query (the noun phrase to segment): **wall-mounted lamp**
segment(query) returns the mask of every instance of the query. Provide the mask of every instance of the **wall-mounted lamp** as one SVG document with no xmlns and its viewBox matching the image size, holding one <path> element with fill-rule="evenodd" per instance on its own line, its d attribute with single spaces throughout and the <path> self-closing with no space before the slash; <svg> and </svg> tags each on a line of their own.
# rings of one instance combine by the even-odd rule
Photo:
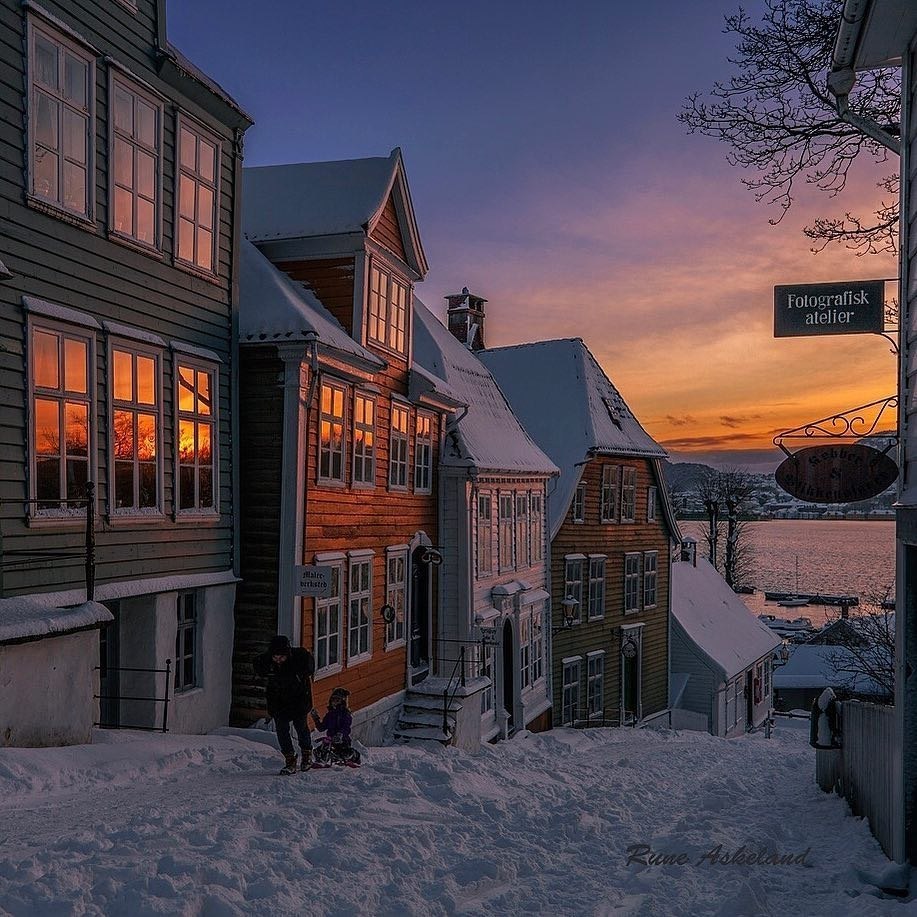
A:
<svg viewBox="0 0 917 917">
<path fill-rule="evenodd" d="M 563 630 L 567 630 L 575 626 L 579 623 L 578 609 L 579 601 L 571 595 L 567 595 L 561 603 L 562 609 L 562 617 L 560 626 L 552 628 L 552 635 L 553 635 Z"/>
</svg>

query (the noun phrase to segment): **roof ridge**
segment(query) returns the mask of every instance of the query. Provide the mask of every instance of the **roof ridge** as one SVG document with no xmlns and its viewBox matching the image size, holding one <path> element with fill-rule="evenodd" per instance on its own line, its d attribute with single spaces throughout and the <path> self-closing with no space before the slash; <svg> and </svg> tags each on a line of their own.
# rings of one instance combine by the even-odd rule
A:
<svg viewBox="0 0 917 917">
<path fill-rule="evenodd" d="M 524 342 L 496 347 L 488 347 L 484 349 L 485 353 L 505 350 L 520 349 L 526 347 L 543 346 L 543 345 L 559 343 L 577 343 L 584 344 L 583 338 L 578 337 L 558 338 L 535 341 Z"/>
</svg>

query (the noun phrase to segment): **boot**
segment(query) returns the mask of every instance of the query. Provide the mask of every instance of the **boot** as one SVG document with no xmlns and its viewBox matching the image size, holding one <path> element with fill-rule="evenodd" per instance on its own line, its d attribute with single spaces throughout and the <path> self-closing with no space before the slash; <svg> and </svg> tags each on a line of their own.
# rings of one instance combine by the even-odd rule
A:
<svg viewBox="0 0 917 917">
<path fill-rule="evenodd" d="M 285 766 L 278 772 L 282 775 L 286 775 L 295 774 L 297 770 L 297 757 L 295 753 L 290 755 L 285 755 Z"/>
<path fill-rule="evenodd" d="M 300 768 L 301 771 L 306 771 L 310 769 L 312 765 L 312 753 L 311 749 L 306 749 L 302 751 L 302 756 Z"/>
</svg>

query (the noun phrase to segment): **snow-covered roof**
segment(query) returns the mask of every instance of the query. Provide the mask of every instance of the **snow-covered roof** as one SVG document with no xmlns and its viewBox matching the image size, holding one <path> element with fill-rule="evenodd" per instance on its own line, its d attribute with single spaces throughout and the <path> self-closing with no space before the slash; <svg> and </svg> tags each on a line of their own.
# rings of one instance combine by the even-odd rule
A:
<svg viewBox="0 0 917 917">
<path fill-rule="evenodd" d="M 852 651 L 842 646 L 801 644 L 792 646 L 789 660 L 784 664 L 774 668 L 773 679 L 775 689 L 841 687 L 859 694 L 882 696 L 888 692 L 865 674 L 839 671 L 835 661 L 842 666 L 848 665 L 853 659 Z"/>
<path fill-rule="evenodd" d="M 557 490 L 550 501 L 551 533 L 556 534 L 569 506 L 584 463 L 592 453 L 662 459 L 667 454 L 640 425 L 614 386 L 581 339 L 574 338 L 533 343 L 481 351 L 478 356 L 492 372 L 515 412 L 531 436 L 560 469 L 561 475 Z"/>
<path fill-rule="evenodd" d="M 0 599 L 0 643 L 20 641 L 46 636 L 61 635 L 112 621 L 114 616 L 106 607 L 95 602 L 86 602 L 71 608 L 50 607 L 33 599 L 19 598 Z"/>
<path fill-rule="evenodd" d="M 396 149 L 388 156 L 326 162 L 302 163 L 244 168 L 243 173 L 244 196 L 243 233 L 251 240 L 292 239 L 349 233 L 362 233 L 384 206 L 394 182 L 400 151 Z"/>
<path fill-rule="evenodd" d="M 684 561 L 671 564 L 670 600 L 673 618 L 701 653 L 721 672 L 724 679 L 729 679 L 742 672 L 780 646 L 782 641 L 767 626 L 760 622 L 728 585 L 716 569 L 706 559 L 699 558 L 695 564 Z"/>
<path fill-rule="evenodd" d="M 559 469 L 535 443 L 520 423 L 488 368 L 453 336 L 438 318 L 415 296 L 414 361 L 430 374 L 444 381 L 452 393 L 468 406 L 467 414 L 461 416 L 447 440 L 441 459 L 444 465 L 471 467 L 481 470 L 555 474 Z"/>
<path fill-rule="evenodd" d="M 295 282 L 277 268 L 250 242 L 242 239 L 240 265 L 240 303 L 239 334 L 241 343 L 251 342 L 292 343 L 313 334 L 317 335 L 320 349 L 329 349 L 360 358 L 365 362 L 378 367 L 384 366 L 384 362 L 353 339 L 314 295 L 301 284 Z"/>
<path fill-rule="evenodd" d="M 167 54 L 179 69 L 205 87 L 224 102 L 250 124 L 254 123 L 251 117 L 223 87 L 191 61 L 177 48 L 171 42 L 167 42 Z"/>
</svg>

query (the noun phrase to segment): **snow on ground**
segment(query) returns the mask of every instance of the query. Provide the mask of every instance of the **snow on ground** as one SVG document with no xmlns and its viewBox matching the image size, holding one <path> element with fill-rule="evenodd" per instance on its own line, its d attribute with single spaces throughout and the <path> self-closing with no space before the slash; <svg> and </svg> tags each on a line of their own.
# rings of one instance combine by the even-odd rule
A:
<svg viewBox="0 0 917 917">
<path fill-rule="evenodd" d="M 759 735 L 728 741 L 701 734 L 612 729 L 525 734 L 472 755 L 454 749 L 378 748 L 366 750 L 363 769 L 321 770 L 289 777 L 275 776 L 281 761 L 270 733 L 235 729 L 204 737 L 97 732 L 92 746 L 45 749 L 0 749 L 0 915 L 109 915 L 368 914 L 393 915 L 474 914 L 719 915 L 878 915 L 906 913 L 913 905 L 885 898 L 868 881 L 888 864 L 863 820 L 850 817 L 844 801 L 816 789 L 813 756 L 803 730 L 780 729 L 770 741 Z M 697 863 L 718 844 L 724 854 L 739 849 L 806 855 L 805 865 L 775 866 Z M 626 863 L 628 846 L 643 843 L 664 854 L 688 853 L 688 865 L 645 866 Z"/>
</svg>

